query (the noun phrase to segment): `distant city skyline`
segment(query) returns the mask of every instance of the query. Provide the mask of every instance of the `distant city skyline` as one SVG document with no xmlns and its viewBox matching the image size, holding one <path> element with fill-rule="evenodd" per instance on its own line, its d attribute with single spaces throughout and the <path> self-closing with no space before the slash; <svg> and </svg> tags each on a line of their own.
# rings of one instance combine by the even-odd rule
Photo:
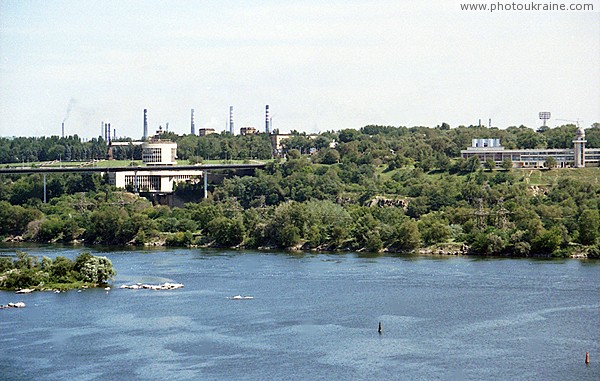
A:
<svg viewBox="0 0 600 381">
<path fill-rule="evenodd" d="M 195 129 L 210 128 L 223 132 L 228 126 L 230 105 L 235 109 L 235 132 L 248 125 L 264 131 L 265 105 L 269 105 L 274 128 L 284 132 L 295 130 L 309 133 L 360 127 L 370 124 L 401 126 L 435 126 L 445 122 L 453 126 L 483 123 L 503 128 L 522 124 L 534 128 L 542 125 L 538 112 L 551 111 L 550 128 L 580 119 L 584 128 L 600 120 L 600 0 L 585 1 L 594 4 L 593 12 L 490 12 L 460 11 L 460 1 L 434 0 L 417 2 L 379 1 L 281 1 L 241 2 L 176 0 L 167 2 L 141 0 L 73 1 L 4 0 L 0 2 L 0 136 L 61 136 L 61 123 L 65 121 L 65 134 L 89 138 L 102 135 L 101 122 L 111 123 L 118 136 L 141 137 L 143 133 L 143 110 L 147 108 L 149 134 L 169 122 L 169 130 L 179 134 L 190 134 L 190 109 L 194 109 Z"/>
</svg>

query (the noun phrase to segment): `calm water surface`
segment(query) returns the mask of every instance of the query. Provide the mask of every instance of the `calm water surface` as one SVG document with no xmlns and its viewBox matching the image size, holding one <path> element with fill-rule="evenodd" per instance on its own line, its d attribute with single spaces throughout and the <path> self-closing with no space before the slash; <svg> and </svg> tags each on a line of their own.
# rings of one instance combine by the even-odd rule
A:
<svg viewBox="0 0 600 381">
<path fill-rule="evenodd" d="M 24 300 L 27 308 L 0 310 L 0 380 L 446 380 L 600 380 L 600 261 L 563 260 L 559 261 L 422 257 L 371 257 L 354 254 L 331 255 L 161 249 L 150 251 L 96 251 L 92 253 L 109 256 L 118 272 L 111 292 L 98 289 L 62 293 L 40 292 L 24 295 L 0 291 L 0 304 Z M 169 291 L 131 290 L 118 289 L 119 285 L 140 282 L 156 283 L 169 281 L 185 283 L 185 289 Z M 25 250 L 32 255 L 75 257 L 81 250 L 70 248 L 40 247 Z M 254 296 L 252 300 L 229 300 L 234 295 Z M 585 351 L 590 353 L 591 365 L 584 366 Z M 377 334 L 378 321 L 383 323 L 383 334 Z M 11 249 L 3 248 L 0 253 L 11 254 Z"/>
</svg>

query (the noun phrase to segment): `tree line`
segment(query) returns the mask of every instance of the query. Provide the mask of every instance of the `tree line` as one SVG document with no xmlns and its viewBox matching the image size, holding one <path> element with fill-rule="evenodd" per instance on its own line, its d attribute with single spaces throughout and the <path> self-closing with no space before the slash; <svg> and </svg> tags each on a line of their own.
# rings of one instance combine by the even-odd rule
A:
<svg viewBox="0 0 600 381">
<path fill-rule="evenodd" d="M 572 123 L 555 128 L 541 127 L 536 131 L 525 126 L 512 126 L 505 129 L 470 126 L 461 126 L 451 129 L 448 124 L 443 123 L 435 128 L 419 127 L 366 126 L 360 129 L 346 129 L 336 132 L 325 132 L 314 138 L 294 130 L 284 146 L 285 152 L 294 149 L 304 154 L 321 150 L 321 159 L 326 163 L 332 163 L 342 159 L 355 161 L 360 151 L 368 150 L 370 155 L 360 157 L 368 162 L 370 158 L 386 160 L 391 155 L 400 164 L 407 160 L 420 163 L 425 169 L 441 166 L 450 159 L 458 157 L 461 149 L 468 147 L 474 138 L 498 138 L 506 149 L 551 148 L 570 148 L 577 127 Z M 77 134 L 63 138 L 57 136 L 45 137 L 32 137 L 0 138 L 0 164 L 19 163 L 30 163 L 59 160 L 64 161 L 87 161 L 107 158 L 108 144 L 101 136 L 84 142 Z M 225 133 L 204 136 L 180 135 L 168 131 L 162 137 L 178 143 L 177 158 L 194 162 L 205 160 L 229 160 L 270 159 L 274 151 L 268 134 L 237 135 L 233 136 Z M 142 160 L 142 146 L 132 144 L 124 146 L 113 146 L 112 157 L 119 160 Z M 600 149 L 600 123 L 595 123 L 586 130 L 587 147 Z M 339 146 L 328 149 L 334 140 Z M 118 141 L 131 142 L 131 138 Z"/>
<path fill-rule="evenodd" d="M 0 236 L 43 242 L 83 242 L 87 244 L 151 244 L 263 248 L 297 248 L 317 250 L 354 250 L 408 252 L 430 247 L 488 255 L 544 255 L 565 256 L 583 252 L 591 257 L 599 255 L 600 217 L 600 187 L 596 168 L 537 171 L 539 185 L 531 184 L 530 172 L 511 169 L 511 163 L 503 163 L 503 168 L 480 162 L 476 156 L 467 160 L 457 157 L 456 151 L 470 144 L 472 138 L 488 137 L 519 141 L 523 128 L 502 130 L 473 127 L 448 128 L 442 125 L 435 128 L 367 126 L 360 129 L 324 133 L 315 138 L 297 133 L 284 142 L 285 158 L 271 161 L 253 177 L 232 177 L 211 188 L 208 200 L 192 200 L 203 192 L 200 184 L 180 184 L 175 193 L 191 201 L 180 207 L 170 208 L 109 187 L 99 175 L 48 175 L 49 204 L 41 204 L 41 179 L 38 174 L 24 177 L 4 176 L 0 182 Z M 554 137 L 573 132 L 574 126 L 565 126 L 552 133 Z M 178 142 L 188 139 L 194 150 L 203 138 L 182 136 Z M 593 142 L 600 129 L 587 129 L 587 138 Z M 548 133 L 531 131 L 550 142 Z M 227 137 L 215 136 L 213 140 L 223 142 Z M 267 139 L 259 135 L 245 139 Z"/>
<path fill-rule="evenodd" d="M 57 136 L 45 137 L 32 137 L 0 138 L 0 164 L 23 163 L 23 164 L 50 161 L 78 162 L 83 161 L 102 160 L 108 158 L 108 143 L 101 137 L 85 141 L 76 135 L 63 138 Z M 265 134 L 241 135 L 232 136 L 227 134 L 213 134 L 206 136 L 186 135 L 180 136 L 171 132 L 163 134 L 163 138 L 178 142 L 178 159 L 189 160 L 195 163 L 205 160 L 233 160 L 270 159 L 273 155 L 269 136 Z M 130 144 L 126 145 L 112 146 L 111 151 L 112 159 L 121 160 L 142 160 L 142 149 L 140 145 Z M 131 143 L 132 139 L 119 139 L 120 142 Z"/>
</svg>

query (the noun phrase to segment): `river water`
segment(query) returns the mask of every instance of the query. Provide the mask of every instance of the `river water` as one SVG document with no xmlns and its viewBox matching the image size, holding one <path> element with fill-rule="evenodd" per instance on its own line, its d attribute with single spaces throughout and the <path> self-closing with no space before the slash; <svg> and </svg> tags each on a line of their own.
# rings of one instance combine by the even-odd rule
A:
<svg viewBox="0 0 600 381">
<path fill-rule="evenodd" d="M 0 291 L 0 305 L 23 300 L 27 308 L 0 310 L 0 379 L 7 380 L 463 380 L 600 380 L 600 261 L 568 260 L 490 259 L 455 257 L 371 256 L 356 254 L 298 254 L 163 248 L 158 250 L 92 250 L 92 254 L 108 256 L 118 273 L 110 291 L 94 289 L 61 293 L 39 292 L 24 295 Z M 186 288 L 169 291 L 118 289 L 121 284 L 169 282 L 184 283 Z M 82 249 L 51 247 L 25 248 L 30 255 L 74 258 Z M 232 300 L 233 295 L 250 296 L 254 299 Z M 591 365 L 584 365 L 586 351 L 590 353 Z M 0 252 L 5 255 L 15 251 L 4 246 Z M 384 331 L 377 334 L 379 321 Z"/>
</svg>

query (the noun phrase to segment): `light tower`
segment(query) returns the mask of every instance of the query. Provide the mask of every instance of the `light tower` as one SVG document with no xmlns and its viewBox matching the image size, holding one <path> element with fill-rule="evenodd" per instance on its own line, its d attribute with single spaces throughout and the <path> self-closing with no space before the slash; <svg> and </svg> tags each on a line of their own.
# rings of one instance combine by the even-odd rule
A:
<svg viewBox="0 0 600 381">
<path fill-rule="evenodd" d="M 585 167 L 585 142 L 586 144 L 585 136 L 585 132 L 578 122 L 577 125 L 577 131 L 575 137 L 573 141 L 574 145 L 574 166 L 577 168 Z"/>
<path fill-rule="evenodd" d="M 539 119 L 543 120 L 543 127 L 546 127 L 546 121 L 550 119 L 551 113 L 549 112 L 539 112 Z"/>
</svg>

